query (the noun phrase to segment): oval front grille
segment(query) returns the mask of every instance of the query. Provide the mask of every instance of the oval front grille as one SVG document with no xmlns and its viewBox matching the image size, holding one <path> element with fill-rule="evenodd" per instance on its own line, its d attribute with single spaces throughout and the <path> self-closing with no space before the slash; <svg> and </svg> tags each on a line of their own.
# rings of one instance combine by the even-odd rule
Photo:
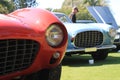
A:
<svg viewBox="0 0 120 80">
<path fill-rule="evenodd" d="M 99 45 L 102 44 L 103 40 L 103 34 L 101 32 L 95 31 L 85 31 L 87 32 L 82 32 L 77 34 L 74 40 L 74 45 L 77 47 L 94 47 Z"/>
<path fill-rule="evenodd" d="M 39 49 L 39 44 L 36 42 L 32 40 L 18 39 L 9 39 L 5 40 L 0 40 L 0 75 L 3 75 L 18 71 L 20 71 L 27 68 L 31 65 L 37 54 Z"/>
</svg>

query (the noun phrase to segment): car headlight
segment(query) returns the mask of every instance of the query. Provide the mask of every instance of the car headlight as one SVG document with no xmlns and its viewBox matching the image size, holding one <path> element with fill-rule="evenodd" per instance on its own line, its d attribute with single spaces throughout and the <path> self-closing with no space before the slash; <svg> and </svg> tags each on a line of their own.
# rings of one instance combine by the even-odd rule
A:
<svg viewBox="0 0 120 80">
<path fill-rule="evenodd" d="M 63 30 L 61 29 L 59 25 L 55 24 L 53 24 L 47 29 L 46 34 L 46 39 L 49 45 L 53 47 L 56 47 L 60 45 L 63 40 L 64 36 Z"/>
<path fill-rule="evenodd" d="M 109 29 L 109 34 L 111 37 L 115 37 L 116 35 L 116 30 L 112 28 Z"/>
</svg>

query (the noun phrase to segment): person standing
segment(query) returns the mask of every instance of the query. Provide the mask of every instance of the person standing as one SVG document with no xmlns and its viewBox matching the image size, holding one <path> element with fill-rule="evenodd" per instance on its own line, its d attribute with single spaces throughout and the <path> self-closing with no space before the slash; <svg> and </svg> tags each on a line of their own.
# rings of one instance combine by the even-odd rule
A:
<svg viewBox="0 0 120 80">
<path fill-rule="evenodd" d="M 77 7 L 73 7 L 72 10 L 72 11 L 69 16 L 69 18 L 73 21 L 71 22 L 76 23 L 76 13 L 79 12 L 78 8 Z"/>
</svg>

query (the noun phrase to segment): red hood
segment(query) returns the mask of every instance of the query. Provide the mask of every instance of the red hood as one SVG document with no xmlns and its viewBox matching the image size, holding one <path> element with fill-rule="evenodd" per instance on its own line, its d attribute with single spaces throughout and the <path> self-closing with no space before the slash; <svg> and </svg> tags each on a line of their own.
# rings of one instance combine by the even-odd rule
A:
<svg viewBox="0 0 120 80">
<path fill-rule="evenodd" d="M 4 38 L 8 36 L 14 38 L 12 37 L 16 37 L 16 39 L 18 34 L 21 35 L 23 36 L 21 37 L 32 36 L 30 35 L 35 36 L 39 36 L 44 34 L 37 34 L 37 35 L 35 34 L 41 32 L 45 33 L 43 32 L 47 30 L 44 29 L 47 29 L 50 24 L 55 23 L 62 23 L 57 19 L 55 18 L 57 17 L 52 17 L 55 15 L 51 14 L 49 13 L 51 12 L 42 9 L 36 8 L 30 9 L 32 8 L 23 8 L 25 9 L 20 9 L 13 12 L 7 15 L 5 15 L 1 14 L 0 17 L 0 24 L 1 22 L 0 27 L 0 35 L 1 33 L 3 37 L 1 38 Z"/>
<path fill-rule="evenodd" d="M 26 9 L 21 9 L 14 12 L 8 15 L 10 16 L 18 19 L 25 24 L 31 27 L 32 28 L 40 29 L 43 30 L 47 28 L 51 23 L 55 23 L 56 22 L 54 21 L 59 22 L 55 17 L 52 17 L 55 15 L 50 14 L 50 12 L 49 11 L 37 8 L 36 9 L 34 8 L 35 9 L 28 8 L 24 8 Z"/>
</svg>

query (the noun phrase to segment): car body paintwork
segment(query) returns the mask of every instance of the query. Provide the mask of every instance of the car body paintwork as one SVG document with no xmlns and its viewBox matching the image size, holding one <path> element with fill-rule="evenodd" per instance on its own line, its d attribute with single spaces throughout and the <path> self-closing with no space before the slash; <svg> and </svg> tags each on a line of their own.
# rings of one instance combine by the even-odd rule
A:
<svg viewBox="0 0 120 80">
<path fill-rule="evenodd" d="M 43 70 L 41 69 L 51 68 L 57 66 L 61 61 L 63 59 L 67 44 L 67 32 L 63 24 L 52 14 L 49 11 L 37 8 L 22 8 L 24 9 L 20 9 L 8 14 L 0 14 L 0 40 L 13 39 L 28 39 L 33 40 L 39 43 L 40 47 L 38 52 L 32 64 L 27 68 L 21 71 L 15 71 L 11 73 L 3 75 L 0 75 L 0 80 L 9 80 L 13 78 L 13 77 L 20 76 L 32 73 L 38 71 Z M 55 24 L 53 23 L 60 25 L 62 30 L 64 31 L 64 36 L 65 36 L 63 41 L 59 46 L 55 47 L 53 47 L 49 46 L 46 40 L 46 38 L 45 33 L 48 27 L 52 24 Z M 50 60 L 53 55 L 55 52 L 59 52 L 60 54 L 60 56 L 55 63 L 51 64 L 50 65 Z"/>
<path fill-rule="evenodd" d="M 69 18 L 68 16 L 63 13 L 55 12 L 52 13 L 55 14 L 64 24 L 68 32 L 68 44 L 67 48 L 66 53 L 70 53 L 70 55 L 72 51 L 72 53 L 76 52 L 74 53 L 79 52 L 77 53 L 81 52 L 85 52 L 86 48 L 92 48 L 90 49 L 96 48 L 95 51 L 91 51 L 93 52 L 97 52 L 97 50 L 113 49 L 117 47 L 114 45 L 113 46 L 114 37 L 111 37 L 109 34 L 109 29 L 112 28 L 114 29 L 114 27 L 110 25 L 102 23 L 86 23 L 88 24 L 82 23 L 72 23 Z M 72 41 L 78 33 L 85 32 L 87 31 L 97 31 L 102 33 L 103 35 L 103 40 L 101 44 L 96 46 L 88 47 L 78 47 L 74 46 L 74 42 L 72 42 Z M 60 17 L 62 16 L 66 17 L 66 21 L 64 18 L 65 21 L 62 21 Z M 89 43 L 91 43 L 90 41 Z"/>
<path fill-rule="evenodd" d="M 114 17 L 109 8 L 110 7 L 104 6 L 88 6 L 87 8 L 90 13 L 95 19 L 97 22 L 98 23 L 104 23 L 109 24 L 114 26 L 117 31 L 116 37 L 115 38 L 114 43 L 117 47 L 118 48 L 114 49 L 114 51 L 118 51 L 120 48 L 120 29 Z"/>
</svg>

